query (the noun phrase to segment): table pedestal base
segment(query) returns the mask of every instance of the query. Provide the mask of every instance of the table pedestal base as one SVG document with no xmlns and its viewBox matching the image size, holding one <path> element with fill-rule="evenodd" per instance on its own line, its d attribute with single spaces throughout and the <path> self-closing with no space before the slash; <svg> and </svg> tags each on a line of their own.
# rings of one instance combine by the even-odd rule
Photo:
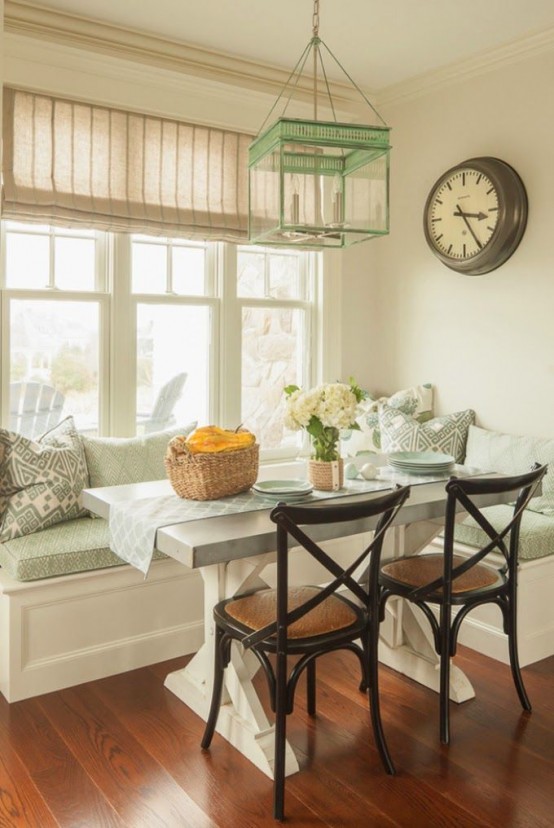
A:
<svg viewBox="0 0 554 828">
<path fill-rule="evenodd" d="M 168 674 L 165 685 L 205 721 L 208 715 L 213 677 L 213 656 L 214 624 L 211 608 L 221 600 L 238 593 L 266 586 L 272 575 L 261 572 L 274 560 L 274 554 L 264 555 L 201 568 L 205 596 L 205 643 L 184 669 Z M 259 668 L 257 659 L 234 643 L 231 649 L 231 661 L 225 671 L 224 688 L 216 730 L 269 777 L 273 779 L 274 727 L 268 720 L 251 680 Z M 417 607 L 399 599 L 392 599 L 387 602 L 387 616 L 381 627 L 379 657 L 381 662 L 437 692 L 439 688 L 439 658 L 434 650 L 432 635 L 428 622 Z M 442 528 L 442 522 L 427 521 L 396 527 L 388 534 L 393 546 L 387 550 L 395 556 L 414 554 L 426 547 Z M 457 702 L 463 702 L 474 696 L 473 688 L 463 672 L 453 664 L 451 672 L 451 699 Z M 286 745 L 286 775 L 294 774 L 300 768 L 291 747 Z"/>
</svg>

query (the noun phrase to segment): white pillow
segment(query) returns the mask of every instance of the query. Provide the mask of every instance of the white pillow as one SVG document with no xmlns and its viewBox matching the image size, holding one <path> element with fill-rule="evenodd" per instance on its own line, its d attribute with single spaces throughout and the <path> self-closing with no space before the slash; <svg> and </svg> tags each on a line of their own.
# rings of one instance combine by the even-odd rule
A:
<svg viewBox="0 0 554 828">
<path fill-rule="evenodd" d="M 423 384 L 399 391 L 388 397 L 373 398 L 369 397 L 359 404 L 360 413 L 356 420 L 361 429 L 341 432 L 342 445 L 341 449 L 344 456 L 351 457 L 367 452 L 381 452 L 381 437 L 379 425 L 379 404 L 385 404 L 415 418 L 419 422 L 424 422 L 433 416 L 433 386 L 429 384 Z"/>
<path fill-rule="evenodd" d="M 513 435 L 492 431 L 471 425 L 468 435 L 466 458 L 465 463 L 487 472 L 494 471 L 509 474 L 521 474 L 529 471 L 535 462 L 549 465 L 549 470 L 542 482 L 542 495 L 531 500 L 529 510 L 552 516 L 554 515 L 554 440 L 534 437 Z"/>
</svg>

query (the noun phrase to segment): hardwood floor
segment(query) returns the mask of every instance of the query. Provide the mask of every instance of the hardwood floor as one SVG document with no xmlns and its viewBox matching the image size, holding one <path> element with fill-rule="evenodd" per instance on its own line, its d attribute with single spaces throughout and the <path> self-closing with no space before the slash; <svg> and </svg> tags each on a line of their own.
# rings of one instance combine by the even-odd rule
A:
<svg viewBox="0 0 554 828">
<path fill-rule="evenodd" d="M 364 696 L 357 690 L 356 667 L 351 654 L 332 654 L 318 665 L 318 717 L 312 721 L 306 714 L 303 690 L 299 688 L 296 712 L 289 719 L 289 736 L 300 761 L 302 771 L 287 780 L 286 799 L 287 822 L 296 826 L 371 826 L 540 827 L 554 826 L 554 657 L 524 669 L 523 674 L 535 711 L 530 715 L 521 712 L 508 667 L 461 647 L 457 662 L 469 673 L 478 697 L 462 705 L 452 705 L 452 744 L 446 749 L 438 740 L 438 696 L 387 668 L 380 670 L 384 726 L 398 773 L 395 778 L 385 775 L 373 744 Z M 122 827 L 133 828 L 240 828 L 275 825 L 271 815 L 272 782 L 217 735 L 208 754 L 198 748 L 204 723 L 162 686 L 166 673 L 187 663 L 184 658 L 9 705 L 0 700 L 0 826 L 86 828 Z"/>
</svg>

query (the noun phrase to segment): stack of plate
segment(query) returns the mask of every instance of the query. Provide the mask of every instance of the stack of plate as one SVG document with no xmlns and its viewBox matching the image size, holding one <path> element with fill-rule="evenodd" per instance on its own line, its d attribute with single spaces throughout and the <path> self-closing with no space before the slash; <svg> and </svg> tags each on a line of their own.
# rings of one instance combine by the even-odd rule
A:
<svg viewBox="0 0 554 828">
<path fill-rule="evenodd" d="M 292 480 L 269 480 L 256 482 L 252 487 L 254 493 L 276 502 L 300 502 L 310 497 L 313 490 L 313 486 L 305 480 L 294 479 Z"/>
<path fill-rule="evenodd" d="M 437 452 L 429 451 L 427 452 L 400 452 L 389 455 L 389 464 L 396 470 L 406 474 L 439 474 L 447 472 L 452 469 L 456 459 L 450 455 L 444 454 Z"/>
</svg>

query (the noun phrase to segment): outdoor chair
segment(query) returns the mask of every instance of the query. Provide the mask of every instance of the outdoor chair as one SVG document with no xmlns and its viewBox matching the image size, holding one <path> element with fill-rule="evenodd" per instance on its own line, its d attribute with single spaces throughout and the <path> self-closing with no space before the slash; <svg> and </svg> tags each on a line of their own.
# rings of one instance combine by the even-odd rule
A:
<svg viewBox="0 0 554 828">
<path fill-rule="evenodd" d="M 385 532 L 409 495 L 410 488 L 406 487 L 354 504 L 294 505 L 278 504 L 271 513 L 271 520 L 276 523 L 277 587 L 221 601 L 214 609 L 215 634 L 215 667 L 211 706 L 201 746 L 205 749 L 209 748 L 215 729 L 221 702 L 225 667 L 229 664 L 232 641 L 237 641 L 255 654 L 267 678 L 271 708 L 275 714 L 274 817 L 281 821 L 284 817 L 286 718 L 293 711 L 294 695 L 300 675 L 307 670 L 307 713 L 314 717 L 316 706 L 316 659 L 328 652 L 341 649 L 353 652 L 359 660 L 362 676 L 360 690 L 369 693 L 371 720 L 379 755 L 387 773 L 394 774 L 395 770 L 385 740 L 379 710 L 377 648 L 378 644 L 379 608 L 378 571 Z M 360 532 L 364 531 L 363 519 L 377 517 L 373 539 L 361 553 L 357 549 L 350 564 L 344 569 L 312 539 L 322 525 L 360 521 Z M 330 573 L 331 581 L 323 587 L 293 586 L 289 583 L 288 568 L 289 547 L 302 547 Z M 300 657 L 288 673 L 288 656 Z M 355 576 L 361 567 L 364 571 L 360 581 Z M 275 654 L 275 668 L 271 663 L 269 654 Z M 338 525 L 335 536 L 341 535 Z"/>
<path fill-rule="evenodd" d="M 10 413 L 9 426 L 10 430 L 30 438 L 38 436 L 56 426 L 60 421 L 65 400 L 64 395 L 52 386 L 31 380 L 30 382 L 15 382 L 10 384 L 9 389 Z"/>
<path fill-rule="evenodd" d="M 379 578 L 381 589 L 381 620 L 384 616 L 386 602 L 390 596 L 399 596 L 416 604 L 424 613 L 432 627 L 435 649 L 440 658 L 440 741 L 448 745 L 450 738 L 449 711 L 450 661 L 456 654 L 457 637 L 462 621 L 473 608 L 489 603 L 498 605 L 502 613 L 504 631 L 508 638 L 511 672 L 522 707 L 531 712 L 531 706 L 522 679 L 517 650 L 517 577 L 519 534 L 523 513 L 548 468 L 536 464 L 530 472 L 516 476 L 492 478 L 453 478 L 446 484 L 447 502 L 444 535 L 444 553 L 421 554 L 382 563 Z M 473 518 L 491 540 L 485 546 L 466 556 L 454 555 L 454 533 L 458 503 Z M 494 528 L 473 499 L 479 495 L 505 494 L 514 493 L 514 505 L 509 522 L 500 530 Z M 483 563 L 490 553 L 500 553 L 502 564 Z M 439 606 L 438 620 L 430 605 Z M 452 608 L 458 608 L 458 613 L 452 616 Z"/>
<path fill-rule="evenodd" d="M 151 414 L 138 415 L 138 423 L 144 427 L 144 433 L 149 433 L 166 429 L 175 423 L 175 418 L 173 412 L 174 408 L 181 396 L 187 377 L 187 373 L 179 373 L 161 387 L 155 402 Z"/>
</svg>

